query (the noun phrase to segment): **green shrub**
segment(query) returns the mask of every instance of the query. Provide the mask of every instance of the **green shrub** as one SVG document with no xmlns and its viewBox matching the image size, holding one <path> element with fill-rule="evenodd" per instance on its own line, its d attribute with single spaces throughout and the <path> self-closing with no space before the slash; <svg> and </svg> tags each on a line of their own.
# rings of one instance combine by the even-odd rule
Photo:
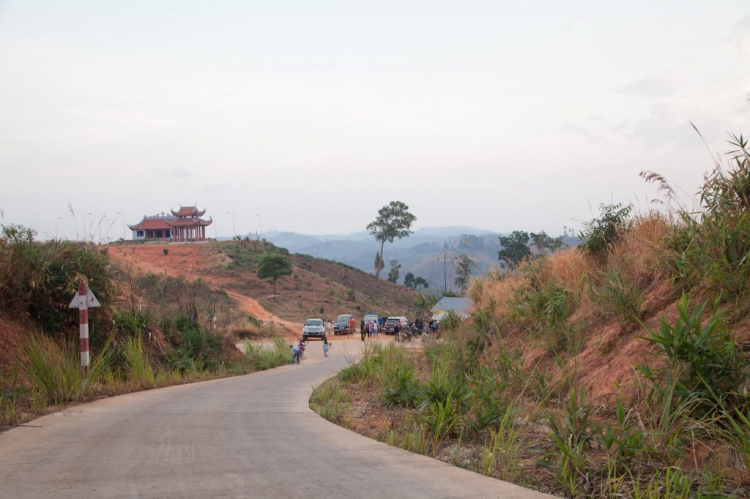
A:
<svg viewBox="0 0 750 499">
<path fill-rule="evenodd" d="M 738 348 L 717 311 L 703 324 L 702 315 L 708 303 L 704 303 L 692 310 L 687 297 L 684 293 L 677 306 L 678 316 L 674 326 L 663 318 L 658 331 L 647 329 L 648 335 L 645 339 L 657 345 L 663 355 L 667 357 L 668 365 L 661 373 L 665 378 L 674 380 L 674 395 L 678 398 L 696 398 L 702 401 L 701 406 L 708 410 L 712 410 L 716 407 L 708 402 L 717 398 L 721 400 L 739 402 L 741 389 L 749 379 L 750 361 Z M 651 370 L 646 366 L 639 366 L 648 379 L 658 381 Z"/>
<path fill-rule="evenodd" d="M 127 309 L 118 309 L 115 313 L 113 318 L 116 329 L 121 333 L 127 336 L 132 337 L 138 336 L 145 332 L 151 318 L 149 311 L 138 311 Z"/>
<path fill-rule="evenodd" d="M 602 276 L 601 282 L 591 285 L 589 295 L 591 300 L 597 307 L 602 315 L 609 316 L 613 314 L 618 316 L 621 323 L 625 325 L 635 324 L 639 320 L 643 303 L 643 297 L 641 291 L 630 282 L 620 271 L 611 270 Z"/>
<path fill-rule="evenodd" d="M 23 312 L 39 323 L 45 331 L 56 331 L 68 326 L 78 325 L 78 314 L 72 312 L 66 308 L 76 293 L 79 282 L 84 277 L 102 305 L 90 318 L 92 339 L 100 325 L 107 324 L 111 318 L 106 311 L 114 294 L 113 267 L 104 250 L 91 245 L 68 241 L 38 242 L 34 240 L 36 233 L 33 229 L 13 224 L 1 227 L 0 236 L 0 309 L 10 312 Z"/>
<path fill-rule="evenodd" d="M 383 380 L 382 385 L 383 387 L 380 396 L 380 400 L 387 406 L 414 407 L 418 404 L 420 397 L 420 386 L 414 375 L 414 368 L 406 362 L 398 366 L 395 372 L 389 377 Z"/>
<path fill-rule="evenodd" d="M 535 328 L 545 327 L 549 328 L 558 324 L 568 318 L 572 312 L 577 299 L 576 294 L 553 281 L 542 285 L 535 285 L 532 281 L 530 285 L 520 287 L 516 292 L 512 318 Z"/>
<path fill-rule="evenodd" d="M 608 205 L 602 204 L 600 207 L 601 213 L 599 218 L 595 218 L 590 221 L 583 224 L 584 229 L 578 236 L 582 243 L 577 247 L 583 251 L 594 256 L 602 256 L 606 255 L 612 245 L 619 239 L 622 234 L 629 226 L 629 217 L 633 207 L 630 205 L 623 207 L 622 204 L 616 204 Z"/>
</svg>

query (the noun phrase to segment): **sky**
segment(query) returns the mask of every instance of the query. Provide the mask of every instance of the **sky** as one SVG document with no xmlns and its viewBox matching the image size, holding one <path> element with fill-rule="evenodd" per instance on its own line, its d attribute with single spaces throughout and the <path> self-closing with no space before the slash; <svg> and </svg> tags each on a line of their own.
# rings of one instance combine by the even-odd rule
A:
<svg viewBox="0 0 750 499">
<path fill-rule="evenodd" d="M 289 0 L 259 1 L 131 0 L 127 2 L 0 0 L 0 223 L 33 226 L 42 237 L 75 238 L 102 228 L 102 237 L 121 237 L 125 222 L 135 224 L 144 216 L 196 203 L 215 219 L 208 236 L 276 230 L 338 235 L 362 230 L 390 200 L 404 201 L 417 218 L 416 227 L 463 225 L 502 232 L 520 229 L 560 234 L 564 226 L 578 228 L 595 214 L 600 203 L 625 202 L 647 211 L 658 194 L 638 176 L 642 170 L 658 171 L 687 193 L 694 193 L 716 156 L 729 151 L 729 133 L 750 133 L 750 4 L 747 0 L 513 1 L 335 1 Z"/>
</svg>

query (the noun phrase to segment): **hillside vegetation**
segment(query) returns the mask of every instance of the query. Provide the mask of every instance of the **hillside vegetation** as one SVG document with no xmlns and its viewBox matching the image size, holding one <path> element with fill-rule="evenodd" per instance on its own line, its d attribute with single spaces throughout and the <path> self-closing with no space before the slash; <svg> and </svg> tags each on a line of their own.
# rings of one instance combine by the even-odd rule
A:
<svg viewBox="0 0 750 499">
<path fill-rule="evenodd" d="M 750 492 L 750 359 L 750 163 L 744 139 L 736 137 L 726 165 L 719 165 L 708 174 L 693 203 L 680 200 L 667 182 L 657 174 L 643 174 L 647 181 L 659 182 L 668 209 L 633 214 L 627 205 L 602 206 L 600 215 L 584 227 L 581 246 L 530 259 L 474 280 L 468 290 L 476 306 L 470 320 L 444 323 L 442 340 L 426 342 L 425 354 L 405 353 L 393 348 L 370 350 L 361 364 L 353 366 L 316 391 L 311 402 L 322 415 L 394 445 L 434 456 L 482 473 L 569 497 L 746 497 Z"/>
</svg>

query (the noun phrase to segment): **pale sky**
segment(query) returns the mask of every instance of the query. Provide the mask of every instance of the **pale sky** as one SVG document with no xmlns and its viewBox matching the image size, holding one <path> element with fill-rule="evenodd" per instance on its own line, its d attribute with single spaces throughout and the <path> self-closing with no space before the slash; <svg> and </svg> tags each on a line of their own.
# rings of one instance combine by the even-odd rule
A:
<svg viewBox="0 0 750 499">
<path fill-rule="evenodd" d="M 714 154 L 728 151 L 727 133 L 750 134 L 750 4 L 747 0 L 613 1 L 294 1 L 16 1 L 0 0 L 0 222 L 34 226 L 42 236 L 54 236 L 55 219 L 60 237 L 74 238 L 77 229 L 67 203 L 74 208 L 82 237 L 84 214 L 89 222 L 123 213 L 132 225 L 144 216 L 197 202 L 217 223 L 207 234 L 231 236 L 233 211 L 237 233 L 260 230 L 281 230 L 320 234 L 361 231 L 390 200 L 402 200 L 417 217 L 417 227 L 465 225 L 496 231 L 543 229 L 557 236 L 564 226 L 579 228 L 599 203 L 625 201 L 646 209 L 656 192 L 637 176 L 641 170 L 656 170 L 693 194 L 712 158 L 688 121 L 696 123 Z M 122 236 L 121 216 L 110 231 L 112 237 Z"/>
</svg>

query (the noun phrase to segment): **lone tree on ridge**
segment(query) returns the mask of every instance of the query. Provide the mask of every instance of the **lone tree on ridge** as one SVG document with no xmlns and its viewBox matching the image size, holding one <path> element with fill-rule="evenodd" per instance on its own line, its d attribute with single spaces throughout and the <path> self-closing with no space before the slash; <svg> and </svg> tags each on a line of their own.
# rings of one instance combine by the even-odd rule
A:
<svg viewBox="0 0 750 499">
<path fill-rule="evenodd" d="M 289 275 L 292 273 L 292 263 L 286 256 L 275 254 L 269 254 L 262 259 L 258 266 L 257 272 L 257 276 L 262 279 L 266 279 L 272 281 L 274 286 L 274 294 L 276 291 L 277 280 L 281 277 Z"/>
<path fill-rule="evenodd" d="M 416 217 L 408 211 L 409 207 L 401 201 L 391 201 L 389 204 L 381 208 L 378 212 L 378 218 L 367 226 L 367 230 L 381 243 L 380 250 L 376 258 L 375 275 L 378 279 L 384 266 L 383 250 L 385 242 L 387 241 L 392 243 L 396 238 L 408 237 L 412 232 L 410 229 L 411 225 L 416 221 Z"/>
</svg>

